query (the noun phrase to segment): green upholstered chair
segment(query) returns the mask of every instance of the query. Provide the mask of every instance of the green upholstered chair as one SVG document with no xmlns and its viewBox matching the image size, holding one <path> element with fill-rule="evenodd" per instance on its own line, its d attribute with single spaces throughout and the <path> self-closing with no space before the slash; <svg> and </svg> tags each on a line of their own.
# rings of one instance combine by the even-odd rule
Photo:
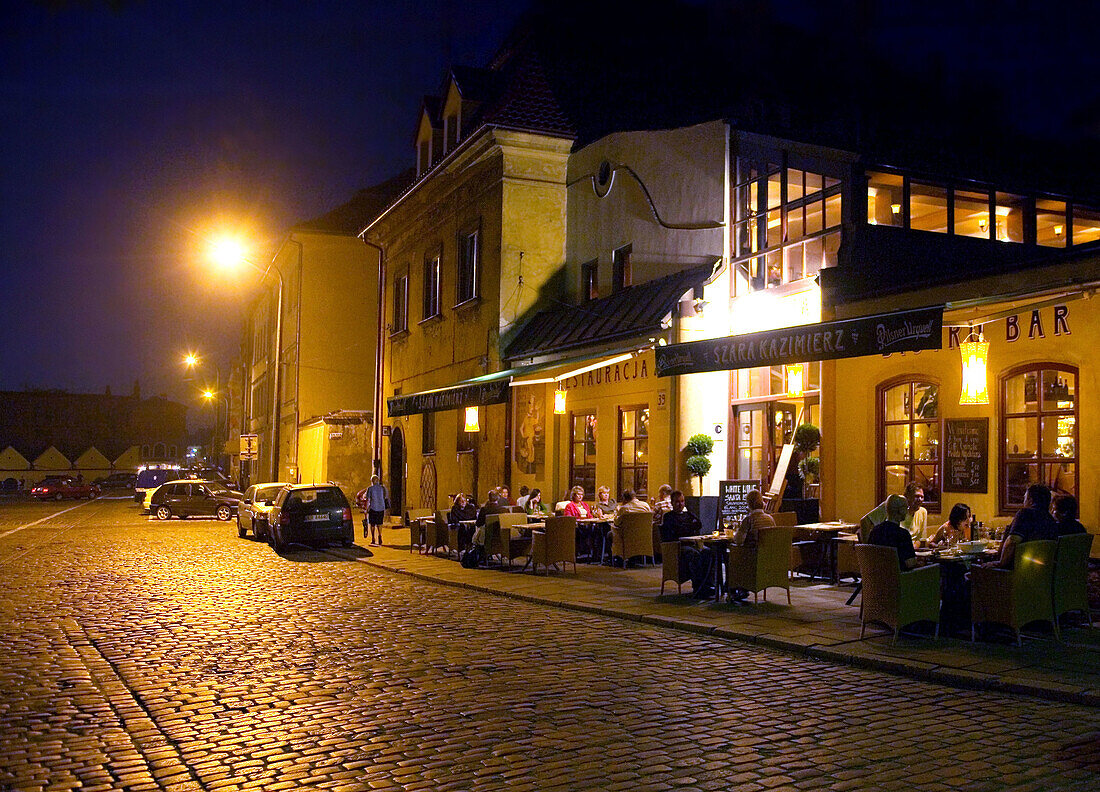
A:
<svg viewBox="0 0 1100 792">
<path fill-rule="evenodd" d="M 1088 564 L 1093 538 L 1090 533 L 1062 536 L 1057 541 L 1052 594 L 1054 618 L 1059 620 L 1065 613 L 1080 612 L 1084 614 L 1087 626 L 1092 627 L 1087 594 Z"/>
<path fill-rule="evenodd" d="M 861 640 L 869 622 L 880 623 L 893 630 L 892 644 L 896 641 L 901 628 L 920 621 L 932 621 L 935 625 L 935 636 L 939 634 L 940 604 L 940 569 L 937 564 L 901 572 L 897 548 L 855 543 L 853 550 L 862 584 L 861 621 Z"/>
<path fill-rule="evenodd" d="M 754 593 L 754 601 L 759 602 L 759 593 L 763 591 L 765 603 L 767 599 L 767 589 L 772 586 L 786 589 L 788 604 L 790 604 L 790 569 L 793 528 L 789 526 L 777 526 L 760 529 L 757 546 L 753 547 L 730 546 L 727 561 L 727 581 L 730 589 L 741 588 Z"/>
<path fill-rule="evenodd" d="M 547 518 L 545 528 L 532 533 L 530 559 L 533 564 L 533 571 L 536 575 L 540 564 L 549 569 L 550 565 L 571 563 L 576 574 L 576 518 L 569 516 L 556 516 Z"/>
<path fill-rule="evenodd" d="M 1056 541 L 1030 541 L 1018 545 L 1015 551 L 1014 566 L 1012 570 L 976 567 L 971 568 L 971 606 L 972 640 L 976 639 L 976 624 L 996 623 L 1008 626 L 1013 632 L 1020 646 L 1020 629 L 1033 622 L 1044 621 L 1051 623 L 1056 637 L 1061 640 L 1052 602 L 1055 560 L 1057 547 Z"/>
</svg>

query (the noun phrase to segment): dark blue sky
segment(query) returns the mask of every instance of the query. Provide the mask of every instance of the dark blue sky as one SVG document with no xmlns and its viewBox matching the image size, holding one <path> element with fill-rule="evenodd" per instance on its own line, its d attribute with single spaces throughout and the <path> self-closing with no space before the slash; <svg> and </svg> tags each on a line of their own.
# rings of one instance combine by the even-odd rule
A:
<svg viewBox="0 0 1100 792">
<path fill-rule="evenodd" d="M 145 393 L 168 392 L 183 398 L 177 363 L 179 352 L 190 345 L 228 360 L 237 341 L 242 307 L 252 286 L 206 272 L 195 251 L 214 218 L 254 229 L 261 261 L 271 255 L 270 240 L 294 221 L 316 215 L 346 200 L 356 189 L 387 178 L 409 165 L 420 96 L 436 89 L 450 61 L 482 64 L 523 11 L 524 3 L 483 1 L 461 4 L 461 14 L 450 16 L 454 4 L 439 0 L 412 3 L 273 0 L 261 3 L 151 0 L 55 11 L 28 2 L 6 3 L 0 50 L 0 388 L 59 387 L 75 390 L 127 392 L 138 377 Z"/>
<path fill-rule="evenodd" d="M 416 114 L 422 94 L 436 90 L 450 62 L 483 65 L 530 1 L 419 2 L 139 0 L 57 2 L 55 12 L 27 0 L 8 1 L 0 28 L 0 389 L 59 387 L 74 390 L 127 392 L 138 377 L 145 393 L 189 394 L 179 378 L 178 355 L 189 346 L 228 362 L 238 343 L 243 309 L 257 282 L 214 275 L 200 261 L 201 239 L 219 220 L 251 229 L 258 242 L 254 257 L 266 261 L 281 230 L 343 202 L 358 188 L 383 180 L 411 164 Z M 909 70 L 939 65 L 944 80 L 979 101 L 995 92 L 1020 129 L 1056 134 L 1081 107 L 1097 109 L 1095 48 L 1083 43 L 1095 29 L 1096 12 L 1077 2 L 1055 4 L 1038 15 L 1023 1 L 994 6 L 974 0 L 938 4 L 900 1 L 875 5 L 872 35 L 883 54 L 866 62 Z M 774 3 L 785 20 L 820 30 L 824 42 L 843 40 L 830 5 L 804 0 Z M 585 25 L 584 6 L 573 3 L 578 25 Z M 608 30 L 608 46 L 630 46 Z"/>
</svg>

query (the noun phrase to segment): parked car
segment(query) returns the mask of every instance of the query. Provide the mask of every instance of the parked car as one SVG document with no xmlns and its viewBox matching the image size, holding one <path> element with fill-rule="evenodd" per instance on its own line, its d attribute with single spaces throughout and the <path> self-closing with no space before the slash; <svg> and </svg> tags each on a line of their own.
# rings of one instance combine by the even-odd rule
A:
<svg viewBox="0 0 1100 792">
<path fill-rule="evenodd" d="M 237 515 L 238 533 L 240 538 L 245 538 L 250 530 L 256 539 L 267 539 L 271 513 L 274 509 L 274 502 L 280 490 L 291 485 L 287 483 L 276 482 L 253 485 L 247 488 L 238 509 Z"/>
<path fill-rule="evenodd" d="M 135 485 L 137 477 L 137 473 L 119 472 L 114 472 L 107 476 L 96 479 L 95 483 L 103 490 L 126 489 L 132 489 Z"/>
<path fill-rule="evenodd" d="M 269 523 L 269 539 L 276 551 L 283 551 L 290 542 L 315 545 L 336 542 L 349 546 L 354 545 L 354 528 L 350 504 L 341 489 L 333 484 L 321 484 L 287 486 L 279 491 Z"/>
<path fill-rule="evenodd" d="M 206 481 L 217 483 L 231 490 L 235 483 L 224 474 L 217 468 L 191 468 L 183 471 L 178 478 L 183 478 Z"/>
<path fill-rule="evenodd" d="M 35 498 L 41 500 L 61 500 L 65 498 L 72 498 L 79 499 L 84 498 L 91 499 L 97 497 L 101 492 L 97 485 L 79 481 L 74 477 L 48 477 L 31 489 L 31 495 Z"/>
<path fill-rule="evenodd" d="M 174 516 L 182 518 L 193 516 L 214 516 L 223 521 L 231 520 L 236 512 L 241 497 L 241 493 L 227 489 L 216 483 L 190 480 L 177 480 L 160 485 L 150 499 L 150 510 L 159 520 L 167 520 Z"/>
<path fill-rule="evenodd" d="M 146 500 L 146 493 L 157 488 L 164 483 L 182 478 L 179 465 L 156 464 L 139 468 L 134 487 L 134 501 L 143 504 Z"/>
</svg>

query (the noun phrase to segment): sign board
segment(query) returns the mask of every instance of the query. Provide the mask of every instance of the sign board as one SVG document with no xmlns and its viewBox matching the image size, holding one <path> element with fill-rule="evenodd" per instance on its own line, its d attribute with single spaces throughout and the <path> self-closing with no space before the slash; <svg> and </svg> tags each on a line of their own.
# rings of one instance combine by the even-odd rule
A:
<svg viewBox="0 0 1100 792">
<path fill-rule="evenodd" d="M 655 348 L 657 376 L 662 377 L 685 374 L 797 363 L 942 348 L 942 306 L 790 327 L 678 344 Z"/>
<path fill-rule="evenodd" d="M 387 407 L 389 418 L 432 412 L 460 409 L 473 406 L 484 406 L 506 402 L 509 396 L 511 377 L 506 377 L 493 381 L 473 384 L 459 385 L 434 391 L 394 396 L 387 399 Z"/>
<path fill-rule="evenodd" d="M 945 419 L 944 476 L 943 491 L 966 493 L 988 493 L 988 452 L 989 418 L 976 418 L 974 419 Z"/>
<path fill-rule="evenodd" d="M 775 498 L 782 495 L 786 483 L 786 479 L 791 460 L 793 456 L 794 447 L 793 444 L 785 444 L 782 448 L 771 484 L 765 494 L 771 498 Z"/>
<path fill-rule="evenodd" d="M 716 517 L 716 530 L 720 532 L 728 528 L 736 528 L 744 517 L 748 515 L 750 510 L 746 502 L 747 494 L 751 491 L 759 488 L 759 480 L 721 480 L 719 484 L 719 492 Z"/>
<path fill-rule="evenodd" d="M 244 434 L 240 436 L 240 459 L 245 460 L 252 460 L 258 458 L 259 446 L 259 436 L 255 434 Z"/>
</svg>

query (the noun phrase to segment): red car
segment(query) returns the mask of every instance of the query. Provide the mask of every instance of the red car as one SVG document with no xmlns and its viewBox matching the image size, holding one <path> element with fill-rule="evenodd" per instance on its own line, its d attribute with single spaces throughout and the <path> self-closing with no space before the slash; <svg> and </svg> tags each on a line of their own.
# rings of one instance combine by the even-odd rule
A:
<svg viewBox="0 0 1100 792">
<path fill-rule="evenodd" d="M 100 495 L 100 489 L 97 485 L 83 482 L 71 477 L 56 477 L 45 479 L 37 485 L 31 489 L 31 495 L 35 498 L 41 500 L 61 500 L 65 498 L 73 498 L 78 499 L 83 498 L 92 499 Z"/>
</svg>

